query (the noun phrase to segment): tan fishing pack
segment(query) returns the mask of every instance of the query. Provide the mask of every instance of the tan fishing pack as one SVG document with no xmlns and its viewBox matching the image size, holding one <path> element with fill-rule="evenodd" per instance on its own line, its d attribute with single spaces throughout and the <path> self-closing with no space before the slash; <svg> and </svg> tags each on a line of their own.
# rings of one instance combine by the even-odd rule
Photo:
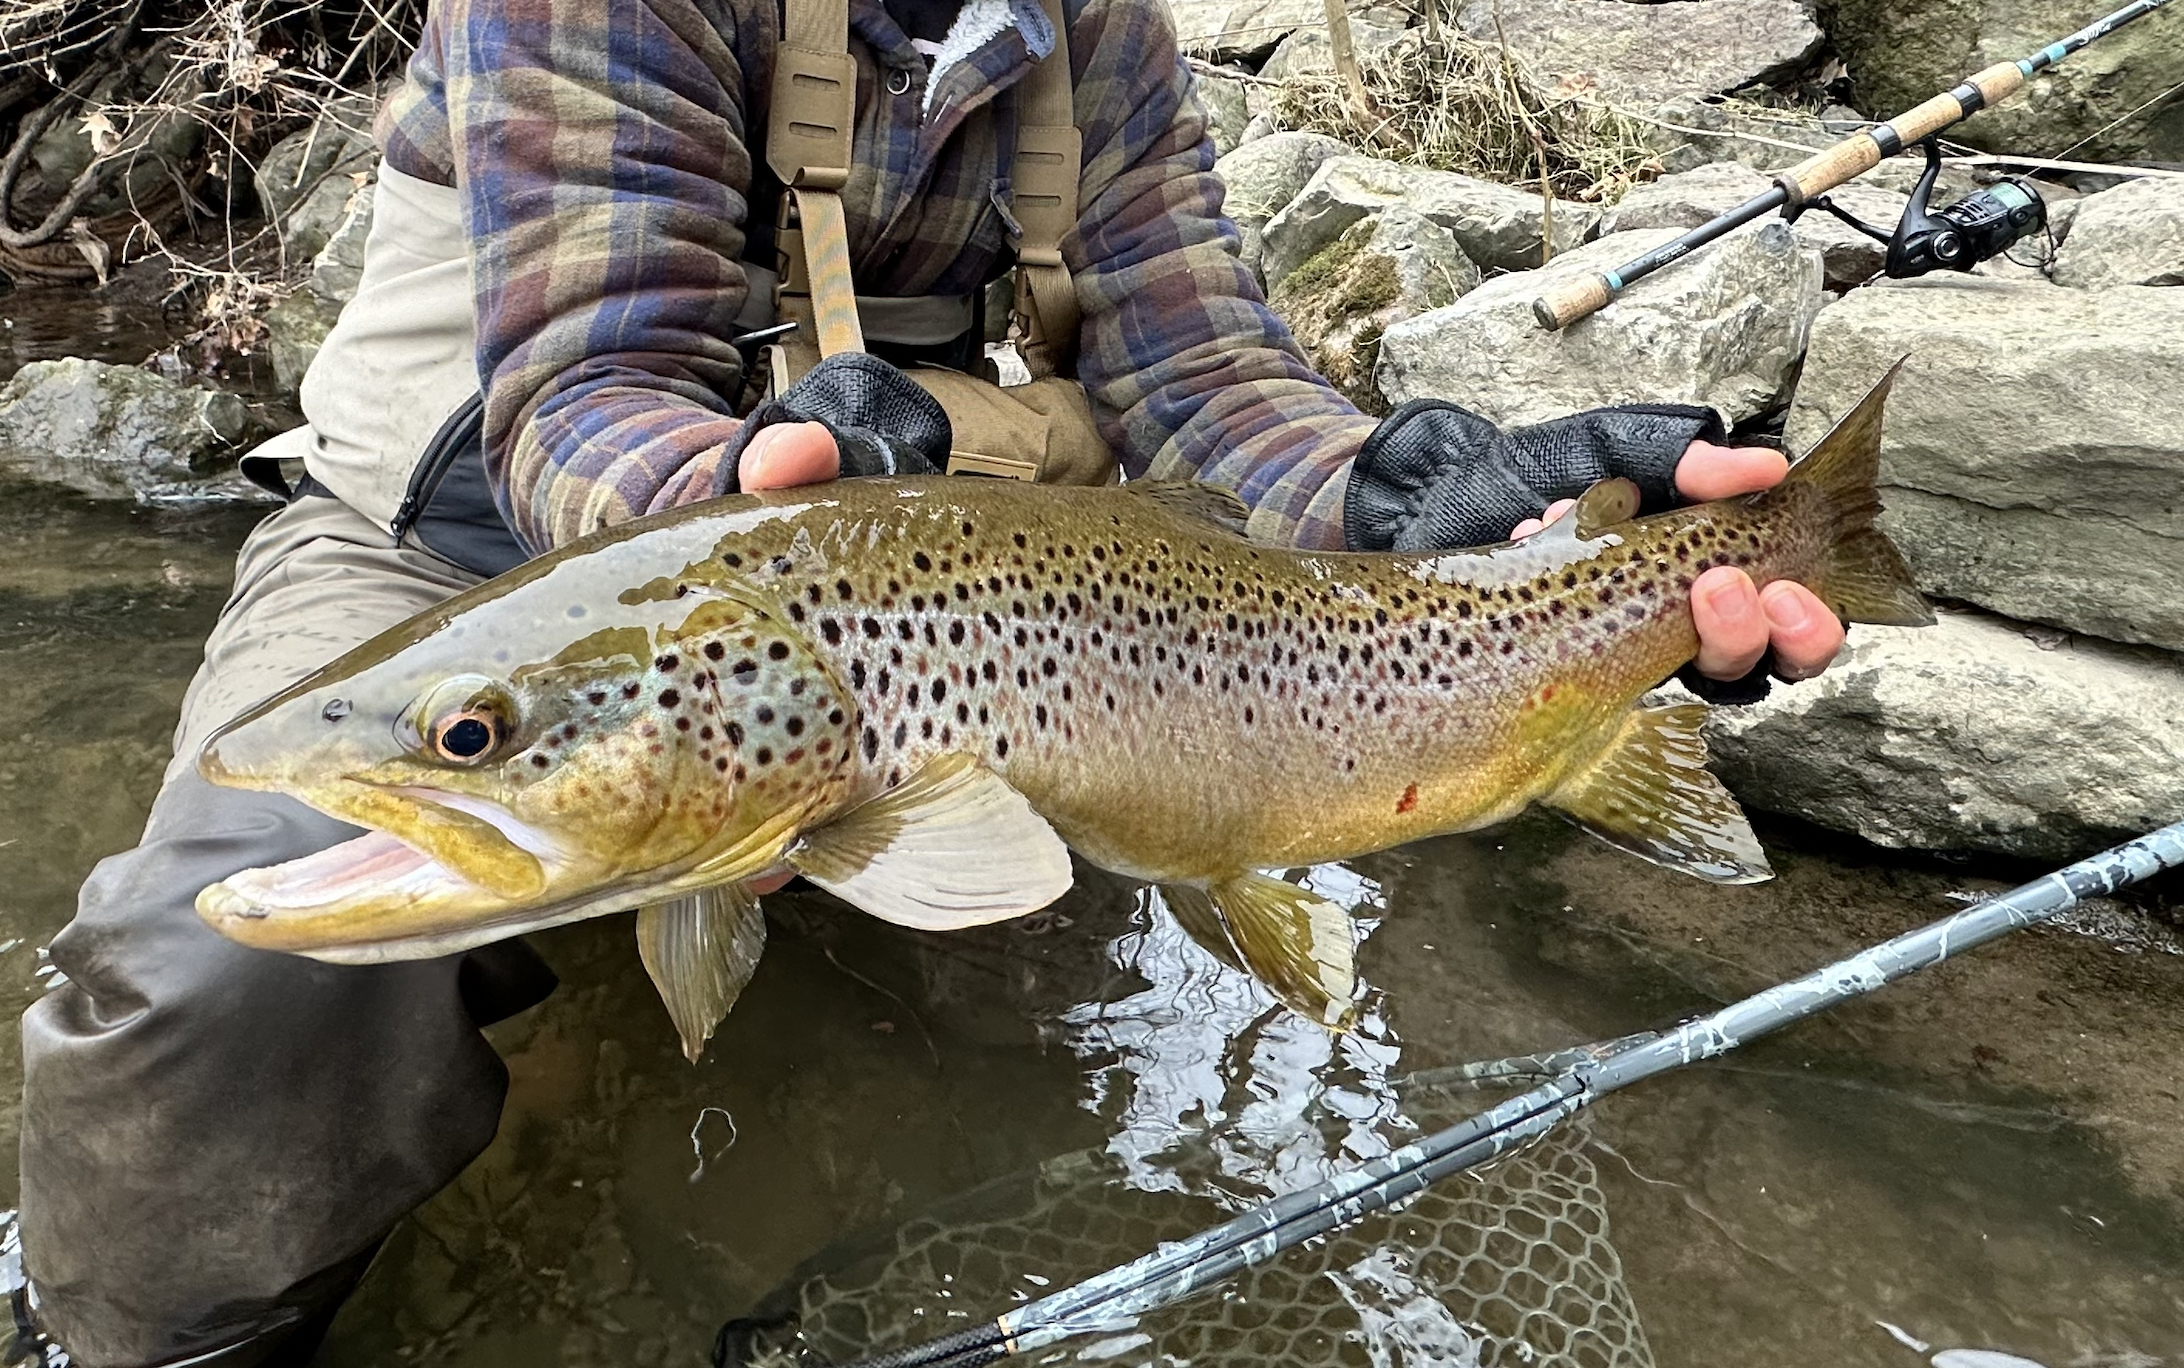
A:
<svg viewBox="0 0 2184 1368">
<path fill-rule="evenodd" d="M 1002 387 L 989 361 L 987 378 L 933 366 L 907 372 L 947 410 L 955 434 L 947 471 L 1062 484 L 1111 484 L 1118 474 L 1114 455 L 1098 432 L 1081 386 L 1068 376 L 1081 320 L 1074 287 L 1059 244 L 1076 222 L 1082 150 L 1074 120 L 1067 29 L 1059 0 L 1041 0 L 1056 39 L 1053 51 L 1025 77 L 1017 151 L 1011 169 L 1013 214 L 1020 228 L 1010 334 L 1034 379 L 1028 384 Z M 769 107 L 766 160 L 784 187 L 776 241 L 782 262 L 774 316 L 797 330 L 765 351 L 769 392 L 778 394 L 827 355 L 864 350 L 864 335 L 851 272 L 845 215 L 839 194 L 851 167 L 857 69 L 848 49 L 848 0 L 788 0 Z"/>
</svg>

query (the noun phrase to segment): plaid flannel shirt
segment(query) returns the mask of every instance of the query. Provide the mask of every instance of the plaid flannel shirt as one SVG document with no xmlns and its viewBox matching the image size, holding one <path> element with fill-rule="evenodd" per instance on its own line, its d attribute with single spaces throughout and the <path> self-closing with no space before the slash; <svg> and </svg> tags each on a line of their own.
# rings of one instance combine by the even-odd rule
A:
<svg viewBox="0 0 2184 1368">
<path fill-rule="evenodd" d="M 470 238 L 489 472 L 512 528 L 534 549 L 720 490 L 740 368 L 728 340 L 748 287 L 739 260 L 780 21 L 779 0 L 435 0 L 405 88 L 384 114 L 379 132 L 390 165 L 460 190 Z M 1255 537 L 1317 547 L 1341 546 L 1341 494 L 1354 453 L 1374 424 L 1313 373 L 1241 262 L 1203 121 L 1164 0 L 1071 0 L 1075 116 L 1085 147 L 1078 228 L 1063 244 L 1083 311 L 1078 370 L 1104 434 L 1132 476 L 1203 479 L 1235 488 L 1251 506 Z M 927 63 L 877 0 L 852 0 L 851 47 L 859 68 L 854 174 L 843 192 L 859 293 L 908 296 L 975 291 L 1006 253 L 1007 172 L 1014 153 L 1015 91 L 1053 35 L 1035 0 L 980 0 L 1007 11 L 984 43 L 927 91 Z"/>
</svg>

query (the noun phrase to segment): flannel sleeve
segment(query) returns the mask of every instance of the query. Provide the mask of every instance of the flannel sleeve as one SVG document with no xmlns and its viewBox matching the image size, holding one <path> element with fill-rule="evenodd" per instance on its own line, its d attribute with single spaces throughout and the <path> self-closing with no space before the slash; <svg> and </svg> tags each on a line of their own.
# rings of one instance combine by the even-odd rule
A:
<svg viewBox="0 0 2184 1368">
<path fill-rule="evenodd" d="M 446 84 L 453 163 L 471 240 L 488 473 L 512 527 L 534 553 L 619 521 L 712 492 L 724 444 L 738 431 L 730 394 L 740 369 L 727 339 L 748 287 L 739 263 L 752 163 L 745 142 L 743 77 L 729 43 L 694 0 L 450 0 L 434 9 L 447 34 Z"/>
<path fill-rule="evenodd" d="M 1107 437 L 1133 476 L 1204 480 L 1235 488 L 1251 508 L 1250 531 L 1256 538 L 1318 548 L 1342 547 L 1342 496 L 1353 456 L 1375 424 L 1314 373 L 1240 259 L 1239 233 L 1221 214 L 1224 193 L 1167 5 L 1156 0 L 1091 0 L 1072 27 L 1076 114 L 1086 148 L 1078 233 L 1066 246 L 1084 314 L 1078 369 Z"/>
</svg>

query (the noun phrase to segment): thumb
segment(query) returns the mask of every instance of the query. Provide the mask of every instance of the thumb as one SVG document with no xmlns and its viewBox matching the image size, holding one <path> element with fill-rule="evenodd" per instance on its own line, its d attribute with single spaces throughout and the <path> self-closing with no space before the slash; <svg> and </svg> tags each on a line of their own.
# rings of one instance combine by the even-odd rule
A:
<svg viewBox="0 0 2184 1368">
<path fill-rule="evenodd" d="M 738 460 L 738 487 L 747 492 L 814 484 L 838 478 L 841 458 L 833 436 L 822 423 L 805 422 L 772 425 L 754 436 Z"/>
</svg>

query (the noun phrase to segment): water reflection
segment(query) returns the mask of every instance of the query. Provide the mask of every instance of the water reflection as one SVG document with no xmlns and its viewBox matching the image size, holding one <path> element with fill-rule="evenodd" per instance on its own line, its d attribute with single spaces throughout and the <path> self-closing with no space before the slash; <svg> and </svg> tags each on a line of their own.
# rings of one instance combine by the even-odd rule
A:
<svg viewBox="0 0 2184 1368">
<path fill-rule="evenodd" d="M 1377 1156 L 1390 1147 L 1384 1131 L 1406 1125 L 1387 1081 L 1401 1051 L 1379 1010 L 1379 994 L 1366 985 L 1355 1033 L 1339 1037 L 1282 1007 L 1264 986 L 1200 948 L 1170 914 L 1156 888 L 1139 894 L 1137 925 L 1107 949 L 1112 963 L 1146 981 L 1146 988 L 1112 1002 L 1089 1001 L 1062 1013 L 1071 1047 L 1089 1063 L 1087 1105 L 1115 1127 L 1107 1148 L 1121 1163 L 1125 1182 L 1146 1191 L 1186 1191 L 1187 1179 L 1163 1159 L 1179 1146 L 1203 1137 L 1216 1157 L 1221 1192 L 1246 1201 L 1311 1185 L 1329 1176 L 1340 1155 Z M 1350 870 L 1331 864 L 1311 871 L 1306 886 L 1339 904 L 1367 914 L 1379 908 L 1379 886 Z M 1322 1109 L 1345 1121 L 1331 1146 L 1319 1123 Z M 1369 914 L 1354 917 L 1361 943 L 1379 923 Z"/>
</svg>

